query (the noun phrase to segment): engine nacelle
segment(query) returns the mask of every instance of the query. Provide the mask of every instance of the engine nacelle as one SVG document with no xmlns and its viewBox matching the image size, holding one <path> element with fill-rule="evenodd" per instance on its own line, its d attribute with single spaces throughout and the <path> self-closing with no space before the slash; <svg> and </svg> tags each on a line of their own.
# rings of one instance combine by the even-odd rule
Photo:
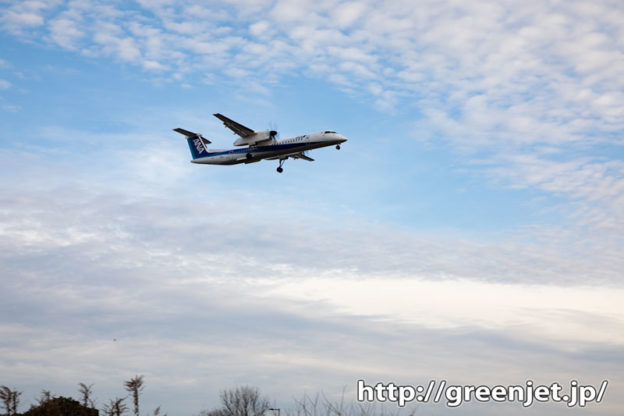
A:
<svg viewBox="0 0 624 416">
<path fill-rule="evenodd" d="M 278 132 L 271 130 L 268 131 L 254 132 L 254 134 L 244 137 L 239 137 L 234 143 L 235 146 L 241 146 L 263 144 L 269 144 L 275 142 L 275 136 Z"/>
</svg>

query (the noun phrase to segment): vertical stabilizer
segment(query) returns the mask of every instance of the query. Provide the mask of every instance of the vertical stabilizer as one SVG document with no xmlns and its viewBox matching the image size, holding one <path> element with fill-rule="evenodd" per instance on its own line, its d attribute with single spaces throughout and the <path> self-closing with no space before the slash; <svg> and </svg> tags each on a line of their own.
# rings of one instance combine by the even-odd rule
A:
<svg viewBox="0 0 624 416">
<path fill-rule="evenodd" d="M 208 152 L 206 145 L 212 143 L 206 139 L 199 133 L 194 133 L 180 128 L 172 129 L 186 137 L 193 160 L 206 156 Z"/>
</svg>

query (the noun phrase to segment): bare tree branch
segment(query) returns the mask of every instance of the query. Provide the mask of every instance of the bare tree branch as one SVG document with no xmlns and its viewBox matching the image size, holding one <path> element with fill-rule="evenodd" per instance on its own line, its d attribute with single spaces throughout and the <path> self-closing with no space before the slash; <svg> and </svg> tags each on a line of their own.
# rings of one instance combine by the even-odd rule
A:
<svg viewBox="0 0 624 416">
<path fill-rule="evenodd" d="M 128 410 L 127 406 L 122 402 L 126 399 L 122 398 L 110 399 L 109 403 L 104 405 L 103 411 L 106 416 L 121 416 Z"/>
<path fill-rule="evenodd" d="M 93 407 L 94 402 L 91 398 L 91 397 L 93 393 L 93 389 L 92 391 L 93 384 L 87 385 L 83 382 L 79 383 L 79 391 L 81 395 L 82 405 L 85 407 Z"/>
<path fill-rule="evenodd" d="M 19 405 L 20 401 L 19 397 L 21 396 L 22 392 L 20 392 L 15 389 L 11 390 L 9 387 L 2 385 L 4 386 L 0 386 L 0 399 L 3 403 L 7 416 L 13 416 L 17 415 L 17 409 Z"/>
<path fill-rule="evenodd" d="M 224 409 L 224 415 L 231 416 L 263 416 L 270 406 L 269 400 L 260 396 L 258 389 L 247 386 L 243 386 L 235 389 L 225 390 L 221 393 L 221 399 Z"/>
<path fill-rule="evenodd" d="M 135 416 L 139 416 L 139 395 L 143 388 L 143 375 L 138 375 L 133 378 L 129 380 L 124 383 L 126 390 L 132 394 L 133 398 L 134 408 L 134 412 Z"/>
<path fill-rule="evenodd" d="M 42 390 L 40 398 L 38 399 L 37 400 L 39 406 L 45 405 L 45 403 L 46 403 L 52 399 L 52 396 L 50 391 L 48 390 Z"/>
</svg>

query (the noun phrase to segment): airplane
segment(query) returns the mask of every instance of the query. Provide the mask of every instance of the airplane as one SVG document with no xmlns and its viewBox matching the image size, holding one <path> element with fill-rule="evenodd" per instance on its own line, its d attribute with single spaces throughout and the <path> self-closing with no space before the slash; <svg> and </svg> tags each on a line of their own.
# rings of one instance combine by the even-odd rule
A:
<svg viewBox="0 0 624 416">
<path fill-rule="evenodd" d="M 172 129 L 186 137 L 192 156 L 191 163 L 205 164 L 230 165 L 244 163 L 254 163 L 263 160 L 280 160 L 276 171 L 282 174 L 284 162 L 289 158 L 306 160 L 311 162 L 315 160 L 306 155 L 305 151 L 335 145 L 336 149 L 340 149 L 340 145 L 348 140 L 345 137 L 330 130 L 293 137 L 283 140 L 276 139 L 278 132 L 273 130 L 261 131 L 255 131 L 236 122 L 217 112 L 214 116 L 221 120 L 225 126 L 239 136 L 234 142 L 234 146 L 246 146 L 241 148 L 217 150 L 213 149 L 209 150 L 206 146 L 212 142 L 203 137 L 201 133 L 196 133 L 180 128 Z"/>
</svg>

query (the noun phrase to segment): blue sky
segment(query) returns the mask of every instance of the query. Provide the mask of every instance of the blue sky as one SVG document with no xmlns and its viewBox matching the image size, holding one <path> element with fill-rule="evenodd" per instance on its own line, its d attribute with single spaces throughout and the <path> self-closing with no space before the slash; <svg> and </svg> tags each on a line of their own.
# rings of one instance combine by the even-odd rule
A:
<svg viewBox="0 0 624 416">
<path fill-rule="evenodd" d="M 121 382 L 139 373 L 146 376 L 145 406 L 188 415 L 216 406 L 219 390 L 245 383 L 257 386 L 279 407 L 287 408 L 295 397 L 318 392 L 353 399 L 356 379 L 420 384 L 440 378 L 467 384 L 522 384 L 524 380 L 610 382 L 606 400 L 576 413 L 620 415 L 622 407 L 623 286 L 624 177 L 623 8 L 618 2 L 452 2 L 337 1 L 115 2 L 76 0 L 3 2 L 0 8 L 0 63 L 1 281 L 6 301 L 0 305 L 0 382 L 20 388 L 28 404 L 43 387 L 58 395 L 76 395 L 77 382 L 94 383 L 99 403 L 123 394 Z M 330 147 L 312 152 L 315 162 L 288 161 L 281 176 L 272 162 L 230 167 L 191 165 L 186 143 L 170 129 L 178 127 L 201 132 L 218 148 L 229 148 L 235 137 L 210 115 L 218 111 L 254 129 L 276 128 L 284 138 L 329 128 L 350 138 L 339 152 Z M 569 414 L 566 406 L 544 404 L 527 410 L 519 406 L 469 404 L 461 414 Z M 422 405 L 418 412 L 454 413 L 443 407 Z"/>
</svg>

